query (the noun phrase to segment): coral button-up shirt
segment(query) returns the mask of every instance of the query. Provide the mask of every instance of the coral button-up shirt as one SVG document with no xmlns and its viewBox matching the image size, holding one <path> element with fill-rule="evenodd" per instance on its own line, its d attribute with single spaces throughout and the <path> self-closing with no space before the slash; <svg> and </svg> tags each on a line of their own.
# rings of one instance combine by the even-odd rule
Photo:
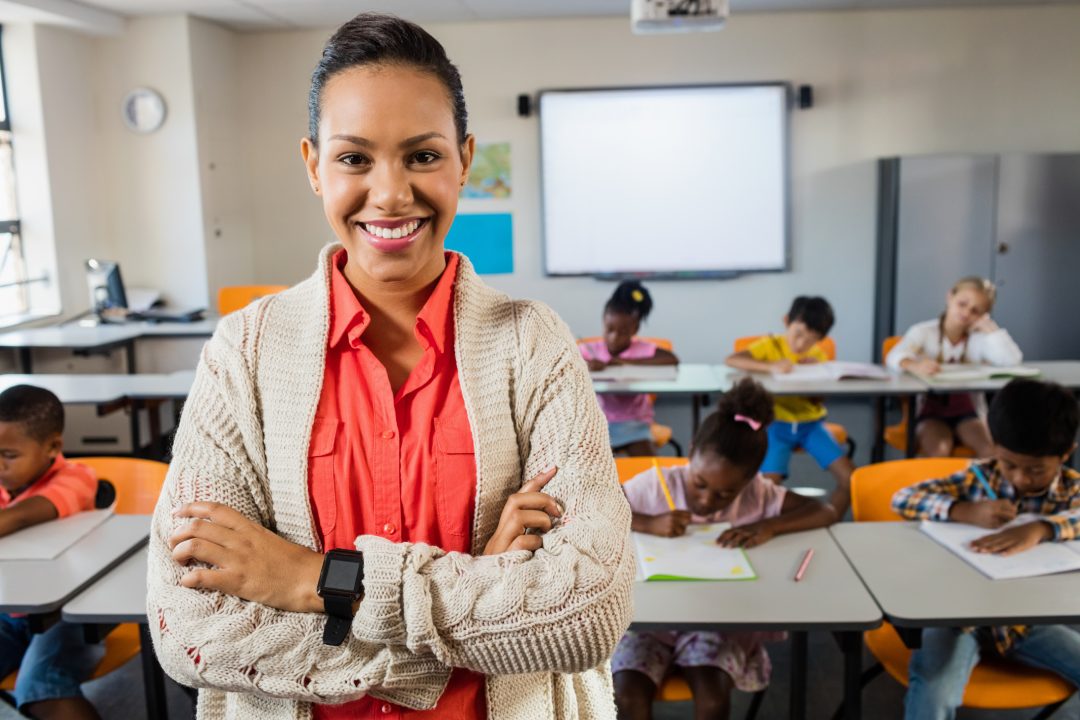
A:
<svg viewBox="0 0 1080 720">
<path fill-rule="evenodd" d="M 397 542 L 422 542 L 449 551 L 470 552 L 476 481 L 476 469 L 471 430 L 459 382 L 454 351 L 453 302 L 458 256 L 448 252 L 446 268 L 417 318 L 414 333 L 425 354 L 395 394 L 385 368 L 362 340 L 371 320 L 342 271 L 348 258 L 343 249 L 333 257 L 330 288 L 330 329 L 324 379 L 309 447 L 309 490 L 317 526 L 324 550 L 339 548 L 353 549 L 357 535 L 378 535 Z M 375 719 L 399 720 L 478 719 L 486 717 L 484 676 L 458 668 L 453 671 L 447 687 L 434 710 L 418 712 L 370 697 L 342 705 L 315 705 L 314 720 Z"/>
</svg>

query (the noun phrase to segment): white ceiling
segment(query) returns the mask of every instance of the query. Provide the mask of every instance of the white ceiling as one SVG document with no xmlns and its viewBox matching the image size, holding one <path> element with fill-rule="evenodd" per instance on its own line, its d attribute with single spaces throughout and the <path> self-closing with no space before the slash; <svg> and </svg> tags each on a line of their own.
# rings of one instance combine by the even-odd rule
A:
<svg viewBox="0 0 1080 720">
<path fill-rule="evenodd" d="M 166 14 L 185 13 L 216 21 L 228 27 L 243 31 L 295 28 L 319 28 L 336 26 L 364 10 L 391 12 L 418 22 L 452 22 L 567 17 L 629 16 L 630 0 L 265 0 L 69 0 L 74 5 L 82 5 L 128 17 Z M 797 10 L 817 10 L 1014 5 L 1023 6 L 1080 3 L 1080 0 L 730 0 L 731 13 Z"/>
</svg>

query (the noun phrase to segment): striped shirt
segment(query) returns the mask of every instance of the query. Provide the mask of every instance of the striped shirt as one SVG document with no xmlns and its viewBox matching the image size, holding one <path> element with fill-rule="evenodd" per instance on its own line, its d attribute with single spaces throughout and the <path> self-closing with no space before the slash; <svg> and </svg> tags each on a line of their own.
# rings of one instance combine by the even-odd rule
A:
<svg viewBox="0 0 1080 720">
<path fill-rule="evenodd" d="M 1063 466 L 1061 474 L 1041 493 L 1022 496 L 1001 472 L 996 460 L 981 460 L 964 470 L 945 478 L 928 480 L 900 490 L 893 496 L 892 509 L 906 519 L 948 521 L 953 503 L 965 501 L 980 501 L 992 499 L 972 468 L 977 466 L 998 498 L 1017 503 L 1018 513 L 1036 514 L 1053 529 L 1053 541 L 1068 541 L 1080 538 L 1080 472 Z M 990 628 L 996 649 L 1004 655 L 1012 646 L 1015 641 L 1026 634 L 1026 626 L 1010 626 Z"/>
</svg>

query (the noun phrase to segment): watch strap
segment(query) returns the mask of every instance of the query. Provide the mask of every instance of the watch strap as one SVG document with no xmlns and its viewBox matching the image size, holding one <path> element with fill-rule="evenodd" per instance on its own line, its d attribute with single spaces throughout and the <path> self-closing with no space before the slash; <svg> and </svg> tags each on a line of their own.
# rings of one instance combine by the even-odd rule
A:
<svg viewBox="0 0 1080 720">
<path fill-rule="evenodd" d="M 353 615 L 353 599 L 350 597 L 329 595 L 323 598 L 327 617 L 327 621 L 324 629 L 323 640 L 324 644 L 335 646 L 340 646 L 347 636 L 351 627 Z"/>
</svg>

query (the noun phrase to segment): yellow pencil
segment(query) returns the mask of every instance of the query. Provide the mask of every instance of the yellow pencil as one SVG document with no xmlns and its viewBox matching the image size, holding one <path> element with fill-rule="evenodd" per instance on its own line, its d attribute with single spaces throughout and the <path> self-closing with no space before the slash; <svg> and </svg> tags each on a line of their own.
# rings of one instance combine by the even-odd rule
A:
<svg viewBox="0 0 1080 720">
<path fill-rule="evenodd" d="M 656 472 L 667 503 L 671 511 L 675 511 L 676 509 L 669 489 L 657 458 L 653 458 L 653 465 Z"/>
</svg>

